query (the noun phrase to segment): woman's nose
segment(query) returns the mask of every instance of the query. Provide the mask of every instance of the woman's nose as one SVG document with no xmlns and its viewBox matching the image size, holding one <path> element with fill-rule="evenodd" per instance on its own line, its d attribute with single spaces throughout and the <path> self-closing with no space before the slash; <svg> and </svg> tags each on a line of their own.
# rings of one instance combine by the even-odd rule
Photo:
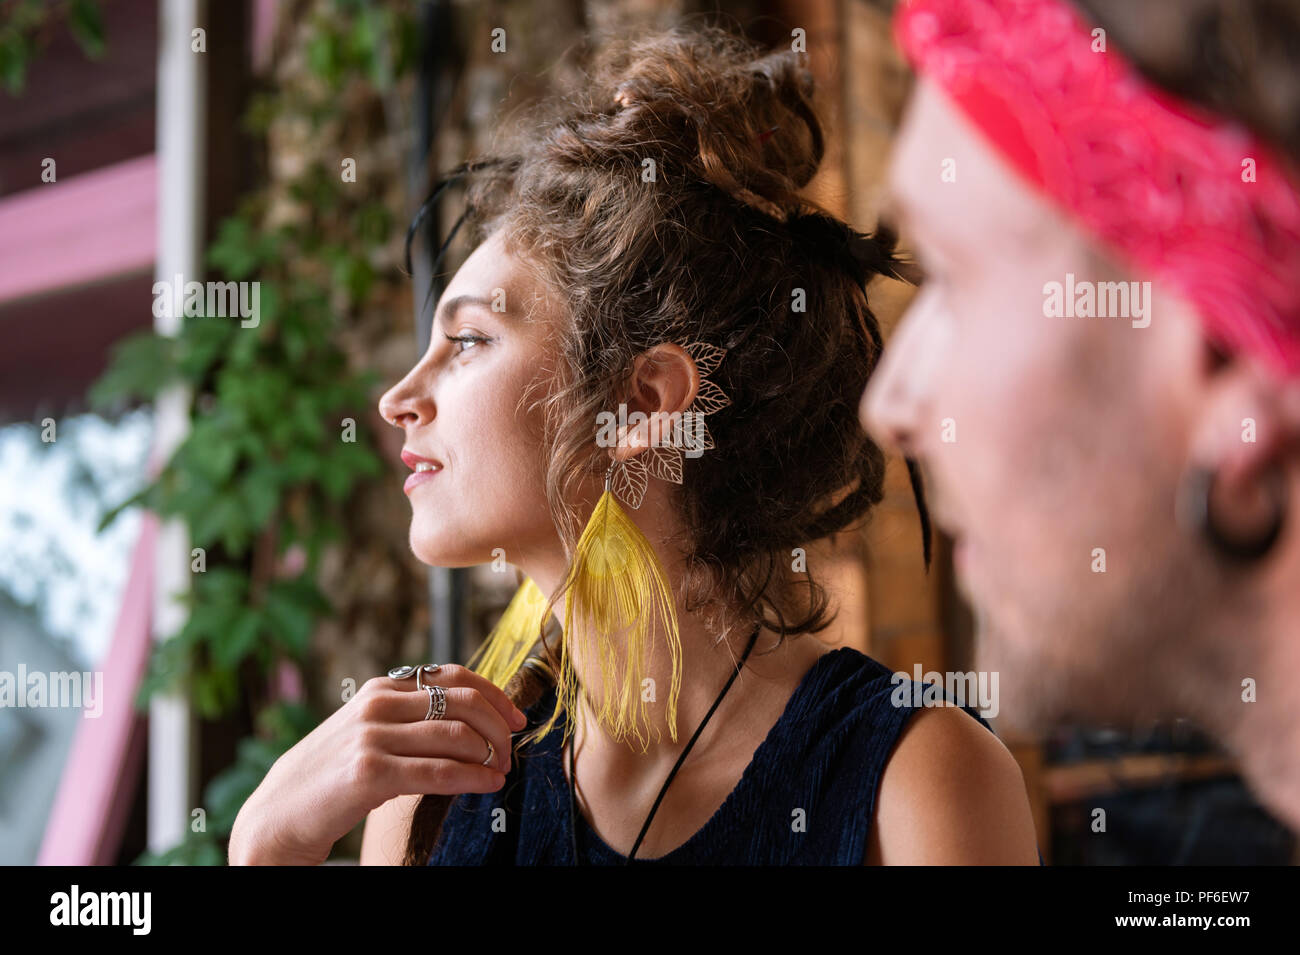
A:
<svg viewBox="0 0 1300 955">
<path fill-rule="evenodd" d="M 427 423 L 433 416 L 433 404 L 432 397 L 419 387 L 413 372 L 388 390 L 379 400 L 378 409 L 381 416 L 395 427 L 405 428 L 413 424 Z"/>
</svg>

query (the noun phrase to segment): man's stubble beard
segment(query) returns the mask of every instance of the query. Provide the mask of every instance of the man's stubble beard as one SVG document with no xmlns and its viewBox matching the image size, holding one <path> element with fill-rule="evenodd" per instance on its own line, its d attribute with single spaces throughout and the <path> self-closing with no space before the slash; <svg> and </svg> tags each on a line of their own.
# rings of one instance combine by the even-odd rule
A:
<svg viewBox="0 0 1300 955">
<path fill-rule="evenodd" d="M 1060 726 L 1080 725 L 1125 729 L 1146 728 L 1154 721 L 1183 717 L 1204 725 L 1215 722 L 1206 709 L 1212 688 L 1239 654 L 1214 637 L 1213 608 L 1222 586 L 1211 565 L 1194 551 L 1196 543 L 1181 537 L 1168 539 L 1161 555 L 1152 554 L 1106 602 L 1077 597 L 1081 588 L 1057 586 L 1055 592 L 1029 583 L 1018 612 L 999 619 L 976 608 L 975 652 L 977 669 L 998 671 L 1005 719 L 1024 731 L 1041 734 Z"/>
</svg>

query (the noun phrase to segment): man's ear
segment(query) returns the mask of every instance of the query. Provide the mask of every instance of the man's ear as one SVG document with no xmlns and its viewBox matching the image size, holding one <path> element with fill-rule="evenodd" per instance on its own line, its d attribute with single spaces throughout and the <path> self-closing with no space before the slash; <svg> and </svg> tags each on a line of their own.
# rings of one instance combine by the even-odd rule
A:
<svg viewBox="0 0 1300 955">
<path fill-rule="evenodd" d="M 1300 381 L 1285 381 L 1256 360 L 1240 353 L 1228 355 L 1207 342 L 1208 356 L 1204 365 L 1204 403 L 1191 431 L 1191 464 L 1215 472 L 1215 508 L 1229 526 L 1245 528 L 1256 527 L 1268 521 L 1273 507 L 1268 487 L 1280 477 L 1287 479 L 1300 461 Z"/>
<path fill-rule="evenodd" d="M 628 460 L 648 447 L 662 445 L 669 437 L 671 421 L 667 416 L 685 412 L 695 400 L 700 384 L 699 370 L 693 358 L 679 344 L 665 343 L 652 347 L 636 357 L 628 382 L 628 417 L 639 411 L 646 418 L 619 430 L 620 441 L 613 451 L 615 460 Z"/>
</svg>

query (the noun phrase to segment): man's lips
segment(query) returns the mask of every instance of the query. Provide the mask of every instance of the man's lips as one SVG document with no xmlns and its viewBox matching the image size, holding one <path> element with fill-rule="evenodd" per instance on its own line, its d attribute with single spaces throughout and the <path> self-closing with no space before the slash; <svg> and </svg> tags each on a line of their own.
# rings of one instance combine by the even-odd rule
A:
<svg viewBox="0 0 1300 955">
<path fill-rule="evenodd" d="M 952 540 L 954 565 L 963 570 L 969 561 L 970 551 L 970 543 L 963 527 L 960 522 L 954 519 L 952 510 L 948 507 L 948 499 L 939 486 L 933 473 L 926 472 L 926 488 L 927 508 L 932 524 Z"/>
<path fill-rule="evenodd" d="M 970 556 L 970 550 L 969 545 L 963 536 L 955 536 L 953 540 L 952 553 L 952 558 L 954 566 L 957 572 L 964 575 L 968 572 Z"/>
<path fill-rule="evenodd" d="M 952 540 L 952 559 L 955 569 L 960 576 L 964 576 L 969 572 L 972 555 L 972 544 L 964 529 L 947 514 L 941 511 L 931 514 L 934 524 Z"/>
<path fill-rule="evenodd" d="M 442 470 L 443 465 L 434 459 L 424 457 L 404 449 L 401 453 L 401 460 L 414 471 L 406 480 L 404 484 L 404 490 L 407 494 L 415 487 L 432 479 Z"/>
</svg>

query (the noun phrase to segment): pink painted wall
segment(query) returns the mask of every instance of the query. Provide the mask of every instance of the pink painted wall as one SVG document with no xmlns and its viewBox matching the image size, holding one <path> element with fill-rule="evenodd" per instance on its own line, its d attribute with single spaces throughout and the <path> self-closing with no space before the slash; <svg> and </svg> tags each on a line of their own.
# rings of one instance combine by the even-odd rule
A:
<svg viewBox="0 0 1300 955">
<path fill-rule="evenodd" d="M 152 154 L 2 198 L 0 208 L 0 304 L 153 266 L 156 251 L 157 207 L 157 163 Z"/>
</svg>

